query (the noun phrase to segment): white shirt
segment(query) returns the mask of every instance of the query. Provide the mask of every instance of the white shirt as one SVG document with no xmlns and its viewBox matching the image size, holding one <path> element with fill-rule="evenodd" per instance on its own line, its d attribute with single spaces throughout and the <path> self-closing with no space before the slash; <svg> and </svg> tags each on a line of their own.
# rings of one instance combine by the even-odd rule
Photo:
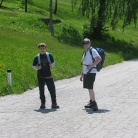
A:
<svg viewBox="0 0 138 138">
<path fill-rule="evenodd" d="M 86 56 L 84 52 L 82 59 L 83 65 L 83 73 L 86 74 L 88 74 L 86 73 L 90 70 L 88 70 L 86 65 L 92 65 L 93 63 L 92 57 L 89 50 L 92 50 L 92 54 L 94 59 L 98 56 L 100 55 L 98 53 L 95 49 L 91 48 L 86 51 Z M 96 70 L 98 69 L 94 68 L 89 72 L 91 73 L 95 73 L 98 71 Z"/>
</svg>

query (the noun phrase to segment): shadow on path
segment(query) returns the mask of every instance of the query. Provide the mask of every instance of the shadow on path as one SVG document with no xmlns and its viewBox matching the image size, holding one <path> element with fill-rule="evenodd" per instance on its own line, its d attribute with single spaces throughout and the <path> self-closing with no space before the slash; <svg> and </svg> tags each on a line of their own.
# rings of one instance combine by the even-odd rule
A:
<svg viewBox="0 0 138 138">
<path fill-rule="evenodd" d="M 105 113 L 110 111 L 111 110 L 103 109 L 98 109 L 98 111 L 93 111 L 92 109 L 88 108 L 86 109 L 82 109 L 85 110 L 88 114 L 99 113 Z"/>
<path fill-rule="evenodd" d="M 49 109 L 45 108 L 47 109 L 38 109 L 33 111 L 44 113 L 48 113 L 57 111 L 57 109 Z"/>
</svg>

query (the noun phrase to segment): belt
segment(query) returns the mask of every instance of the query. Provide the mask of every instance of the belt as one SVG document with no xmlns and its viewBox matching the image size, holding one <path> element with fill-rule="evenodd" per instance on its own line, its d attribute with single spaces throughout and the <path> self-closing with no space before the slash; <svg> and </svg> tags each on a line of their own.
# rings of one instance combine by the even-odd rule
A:
<svg viewBox="0 0 138 138">
<path fill-rule="evenodd" d="M 37 76 L 40 78 L 47 79 L 51 79 L 52 77 L 53 76 L 45 77 Z"/>
<path fill-rule="evenodd" d="M 91 65 L 82 64 L 86 66 L 90 66 Z M 97 67 L 92 67 L 95 68 Z"/>
<path fill-rule="evenodd" d="M 88 66 L 90 65 L 83 64 L 83 65 Z"/>
</svg>

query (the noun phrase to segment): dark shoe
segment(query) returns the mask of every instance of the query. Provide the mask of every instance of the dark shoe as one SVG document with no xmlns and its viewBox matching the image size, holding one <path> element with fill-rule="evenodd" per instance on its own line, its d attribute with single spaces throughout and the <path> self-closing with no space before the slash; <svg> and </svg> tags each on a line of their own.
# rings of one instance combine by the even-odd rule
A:
<svg viewBox="0 0 138 138">
<path fill-rule="evenodd" d="M 88 104 L 83 107 L 87 108 L 93 108 L 93 105 L 91 99 Z"/>
<path fill-rule="evenodd" d="M 52 106 L 52 108 L 56 108 L 56 109 L 60 107 L 56 104 L 52 104 L 51 108 Z"/>
<path fill-rule="evenodd" d="M 98 107 L 96 102 L 94 101 L 92 102 L 93 108 L 92 106 L 93 110 L 94 111 L 98 111 Z"/>
<path fill-rule="evenodd" d="M 41 104 L 40 109 L 45 109 L 45 107 L 46 109 L 45 104 Z"/>
</svg>

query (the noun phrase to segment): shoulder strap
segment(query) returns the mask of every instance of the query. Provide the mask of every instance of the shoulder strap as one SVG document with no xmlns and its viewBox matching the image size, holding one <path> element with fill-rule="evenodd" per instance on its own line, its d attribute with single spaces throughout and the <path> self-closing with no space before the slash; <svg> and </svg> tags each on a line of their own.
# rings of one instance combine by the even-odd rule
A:
<svg viewBox="0 0 138 138">
<path fill-rule="evenodd" d="M 46 52 L 46 55 L 49 63 L 51 63 L 50 57 L 48 52 Z"/>
<path fill-rule="evenodd" d="M 89 50 L 92 57 L 93 62 L 96 60 L 93 58 L 92 49 L 93 49 L 92 46 Z"/>
<path fill-rule="evenodd" d="M 46 52 L 46 55 L 49 63 L 51 63 L 50 57 L 48 52 Z M 40 54 L 36 55 L 38 56 L 38 64 L 42 63 L 40 61 Z"/>
<path fill-rule="evenodd" d="M 84 52 L 83 50 L 82 57 L 84 56 L 85 58 L 86 54 L 86 49 Z"/>
<path fill-rule="evenodd" d="M 38 56 L 38 64 L 40 64 L 40 54 L 36 55 Z"/>
</svg>

